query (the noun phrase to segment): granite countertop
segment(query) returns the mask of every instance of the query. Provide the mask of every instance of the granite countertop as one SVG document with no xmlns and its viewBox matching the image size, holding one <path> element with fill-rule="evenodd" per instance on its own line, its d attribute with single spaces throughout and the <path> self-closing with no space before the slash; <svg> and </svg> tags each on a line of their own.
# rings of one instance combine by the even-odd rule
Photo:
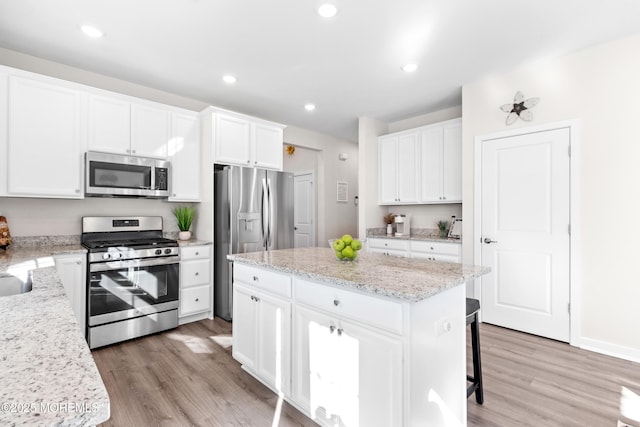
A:
<svg viewBox="0 0 640 427">
<path fill-rule="evenodd" d="M 436 236 L 429 235 L 415 234 L 399 236 L 382 234 L 367 234 L 367 239 L 377 238 L 382 239 L 407 240 L 423 241 L 442 242 L 458 244 L 461 244 L 461 239 L 453 238 L 444 238 Z"/>
<path fill-rule="evenodd" d="M 96 425 L 107 420 L 110 415 L 109 397 L 60 280 L 56 272 L 52 255 L 86 253 L 85 249 L 79 245 L 11 247 L 6 251 L 0 250 L 0 273 L 27 269 L 33 271 L 33 291 L 24 294 L 0 297 L 0 321 L 3 325 L 0 332 L 0 425 L 49 425 L 82 426 Z"/>
<path fill-rule="evenodd" d="M 188 240 L 178 240 L 178 243 L 179 247 L 196 246 L 207 245 L 211 245 L 212 243 L 211 241 L 192 239 Z"/>
<path fill-rule="evenodd" d="M 241 254 L 228 255 L 228 259 L 239 263 L 263 267 L 327 283 L 412 302 L 418 302 L 446 290 L 462 284 L 475 277 L 488 273 L 490 267 L 474 266 L 446 262 L 388 256 L 372 253 L 359 253 L 357 259 L 353 262 L 337 260 L 331 248 L 310 247 Z"/>
</svg>

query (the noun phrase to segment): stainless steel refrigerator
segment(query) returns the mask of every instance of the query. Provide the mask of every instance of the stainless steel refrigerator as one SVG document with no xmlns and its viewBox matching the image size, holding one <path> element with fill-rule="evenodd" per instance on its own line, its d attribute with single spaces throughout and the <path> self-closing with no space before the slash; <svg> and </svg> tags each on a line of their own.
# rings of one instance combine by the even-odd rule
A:
<svg viewBox="0 0 640 427">
<path fill-rule="evenodd" d="M 229 254 L 255 252 L 293 247 L 294 235 L 293 174 L 281 172 L 235 166 L 216 167 L 214 179 L 214 314 L 226 320 L 232 320 L 232 271 L 229 260 L 225 257 Z"/>
</svg>

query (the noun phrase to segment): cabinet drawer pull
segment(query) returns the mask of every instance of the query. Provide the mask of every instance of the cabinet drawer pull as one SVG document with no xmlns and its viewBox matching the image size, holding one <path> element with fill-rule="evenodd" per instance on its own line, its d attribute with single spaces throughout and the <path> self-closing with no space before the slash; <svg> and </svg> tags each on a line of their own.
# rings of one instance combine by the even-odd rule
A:
<svg viewBox="0 0 640 427">
<path fill-rule="evenodd" d="M 340 301 L 336 299 L 334 300 L 333 301 L 334 306 L 339 306 L 340 302 Z"/>
</svg>

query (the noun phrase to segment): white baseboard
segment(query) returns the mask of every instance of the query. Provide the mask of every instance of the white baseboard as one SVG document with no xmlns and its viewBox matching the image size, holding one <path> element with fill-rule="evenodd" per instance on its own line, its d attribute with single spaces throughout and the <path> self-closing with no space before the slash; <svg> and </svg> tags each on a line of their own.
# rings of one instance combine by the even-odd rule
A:
<svg viewBox="0 0 640 427">
<path fill-rule="evenodd" d="M 640 363 L 640 349 L 623 346 L 603 341 L 582 337 L 577 345 L 579 348 L 606 355 L 634 362 Z"/>
</svg>

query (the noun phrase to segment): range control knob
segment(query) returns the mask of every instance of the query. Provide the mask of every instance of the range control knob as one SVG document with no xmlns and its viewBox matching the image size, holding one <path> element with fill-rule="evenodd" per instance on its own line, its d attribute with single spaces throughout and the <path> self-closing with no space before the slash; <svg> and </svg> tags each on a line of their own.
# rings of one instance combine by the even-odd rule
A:
<svg viewBox="0 0 640 427">
<path fill-rule="evenodd" d="M 170 248 L 168 248 L 164 250 L 165 255 L 166 254 L 170 254 L 172 253 L 172 249 Z"/>
<path fill-rule="evenodd" d="M 103 252 L 102 258 L 106 260 L 106 259 L 110 259 L 111 257 L 110 253 L 106 252 L 104 254 Z"/>
<path fill-rule="evenodd" d="M 162 250 L 160 249 L 156 249 L 155 252 L 156 255 L 160 255 L 162 254 Z"/>
</svg>

